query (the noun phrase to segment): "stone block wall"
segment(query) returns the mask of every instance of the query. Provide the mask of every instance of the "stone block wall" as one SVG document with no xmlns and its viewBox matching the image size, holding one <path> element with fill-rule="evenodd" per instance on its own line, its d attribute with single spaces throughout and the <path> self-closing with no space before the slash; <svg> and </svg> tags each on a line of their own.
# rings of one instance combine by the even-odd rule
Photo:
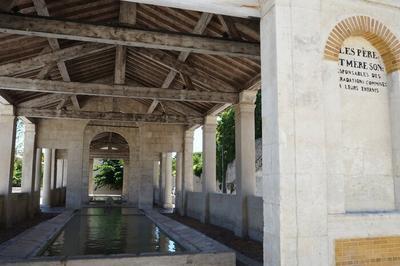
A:
<svg viewBox="0 0 400 266">
<path fill-rule="evenodd" d="M 263 210 L 263 198 L 261 197 L 253 196 L 249 196 L 247 200 L 248 220 L 248 232 L 250 239 L 251 239 L 262 242 L 263 240 L 263 227 L 264 223 Z"/>
<path fill-rule="evenodd" d="M 200 192 L 188 192 L 187 195 L 187 210 L 186 212 L 189 217 L 199 220 L 201 219 L 202 211 L 202 205 L 204 201 L 204 194 Z"/>
</svg>

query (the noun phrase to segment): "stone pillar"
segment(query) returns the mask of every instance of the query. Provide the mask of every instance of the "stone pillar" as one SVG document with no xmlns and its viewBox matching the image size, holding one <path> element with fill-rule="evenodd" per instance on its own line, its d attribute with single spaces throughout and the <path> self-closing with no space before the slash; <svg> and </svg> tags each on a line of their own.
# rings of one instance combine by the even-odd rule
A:
<svg viewBox="0 0 400 266">
<path fill-rule="evenodd" d="M 37 150 L 36 148 L 35 172 L 35 191 L 40 192 L 41 180 L 41 166 L 42 150 L 43 149 L 39 148 Z"/>
<path fill-rule="evenodd" d="M 178 152 L 176 156 L 176 190 L 175 188 L 176 194 L 175 203 L 175 207 L 178 210 L 179 214 L 183 215 L 184 214 L 183 207 L 183 199 L 182 190 L 183 192 L 182 173 L 183 157 L 182 152 Z"/>
<path fill-rule="evenodd" d="M 14 107 L 10 105 L 4 105 L 0 104 L 0 141 L 1 139 L 0 148 L 0 195 L 4 196 L 4 213 L 1 223 L 8 227 L 12 225 L 11 216 L 11 208 L 12 208 L 9 196 L 12 192 L 12 180 L 15 146 L 16 118 L 14 114 Z"/>
<path fill-rule="evenodd" d="M 166 160 L 167 154 L 165 153 L 161 153 L 160 173 L 159 188 L 160 188 L 159 193 L 160 191 L 159 198 L 159 207 L 162 207 L 164 203 L 165 184 L 166 176 Z"/>
<path fill-rule="evenodd" d="M 25 193 L 29 193 L 29 203 L 28 212 L 30 217 L 33 217 L 35 213 L 34 203 L 35 179 L 35 170 L 36 150 L 35 148 L 36 144 L 35 142 L 36 128 L 35 124 L 25 123 L 24 144 L 24 149 L 22 169 L 21 192 Z"/>
<path fill-rule="evenodd" d="M 217 192 L 216 175 L 216 133 L 217 121 L 216 116 L 207 116 L 204 121 L 203 130 L 203 162 L 202 185 L 202 189 L 203 195 L 204 200 L 202 208 L 202 214 L 201 221 L 204 223 L 208 222 L 209 214 L 209 194 Z"/>
<path fill-rule="evenodd" d="M 263 168 L 264 238 L 264 265 L 297 265 L 301 266 L 316 265 L 328 265 L 327 212 L 327 185 L 325 155 L 325 127 L 323 103 L 322 68 L 323 54 L 321 50 L 321 0 L 300 1 L 287 0 L 262 1 L 260 29 L 262 74 Z"/>
<path fill-rule="evenodd" d="M 93 193 L 94 195 L 95 188 L 96 186 L 93 177 L 94 177 L 93 173 L 94 174 L 93 168 L 94 160 L 95 159 L 91 158 L 89 160 L 88 175 L 89 181 L 88 183 L 89 189 L 88 193 Z"/>
<path fill-rule="evenodd" d="M 51 190 L 55 190 L 56 189 L 57 177 L 57 158 L 57 154 L 56 156 L 57 151 L 56 149 L 52 149 L 51 160 Z"/>
<path fill-rule="evenodd" d="M 67 186 L 67 182 L 68 166 L 68 160 L 66 159 L 62 160 L 64 161 L 63 164 L 63 179 L 62 186 L 65 187 Z"/>
<path fill-rule="evenodd" d="M 51 169 L 52 153 L 53 153 L 51 149 L 43 149 L 44 157 L 43 178 L 43 185 L 42 204 L 45 206 L 49 207 L 51 204 Z"/>
<path fill-rule="evenodd" d="M 400 122 L 399 118 L 400 108 L 400 71 L 396 71 L 388 75 L 388 82 L 391 89 L 389 90 L 390 110 L 391 122 L 392 160 L 394 180 L 395 192 L 395 206 L 397 210 L 400 210 Z"/>
<path fill-rule="evenodd" d="M 255 195 L 256 188 L 255 165 L 255 128 L 254 119 L 255 103 L 257 91 L 245 91 L 240 94 L 239 103 L 235 107 L 235 143 L 236 165 L 236 193 L 238 202 L 236 206 L 237 210 L 235 217 L 235 234 L 238 236 L 243 237 L 247 236 L 248 222 L 247 201 L 247 197 Z"/>
<path fill-rule="evenodd" d="M 183 206 L 181 215 L 185 215 L 186 214 L 187 206 L 187 193 L 193 191 L 193 139 L 194 131 L 192 130 L 189 130 L 185 131 L 184 143 L 183 162 L 183 188 L 182 195 Z"/>
<path fill-rule="evenodd" d="M 164 194 L 163 207 L 167 209 L 168 208 L 173 208 L 172 197 L 173 175 L 172 177 L 172 153 L 166 153 L 165 166 L 165 187 Z"/>
<path fill-rule="evenodd" d="M 159 161 L 154 161 L 153 164 L 153 199 L 154 203 L 158 203 L 159 201 L 159 194 L 160 186 L 159 188 L 160 182 L 159 183 L 160 175 L 160 168 Z"/>
<path fill-rule="evenodd" d="M 62 159 L 57 159 L 57 165 L 56 169 L 57 173 L 56 184 L 56 188 L 62 188 L 63 177 L 64 171 L 64 160 Z"/>
<path fill-rule="evenodd" d="M 127 199 L 128 195 L 128 189 L 129 179 L 128 181 L 129 175 L 129 160 L 124 160 L 124 165 L 123 180 L 122 195 L 124 199 Z"/>
</svg>

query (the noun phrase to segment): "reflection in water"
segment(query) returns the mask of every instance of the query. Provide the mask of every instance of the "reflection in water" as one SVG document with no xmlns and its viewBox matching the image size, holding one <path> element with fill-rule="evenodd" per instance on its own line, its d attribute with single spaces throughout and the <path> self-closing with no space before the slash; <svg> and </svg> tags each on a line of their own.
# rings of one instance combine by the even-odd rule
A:
<svg viewBox="0 0 400 266">
<path fill-rule="evenodd" d="M 119 254 L 123 253 L 136 254 L 147 252 L 173 253 L 183 251 L 183 248 L 165 234 L 150 220 L 138 211 L 131 212 L 121 211 L 121 208 L 91 208 L 82 210 L 80 214 L 72 218 L 52 244 L 48 247 L 42 255 L 47 256 L 68 256 L 92 254 Z"/>
</svg>

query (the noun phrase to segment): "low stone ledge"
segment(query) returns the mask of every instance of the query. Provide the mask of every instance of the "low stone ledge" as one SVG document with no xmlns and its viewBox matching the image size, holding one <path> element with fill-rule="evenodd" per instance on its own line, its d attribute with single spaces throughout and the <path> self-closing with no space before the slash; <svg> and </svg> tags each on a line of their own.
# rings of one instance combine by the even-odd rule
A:
<svg viewBox="0 0 400 266">
<path fill-rule="evenodd" d="M 2 266 L 21 266 L 25 265 L 34 266 L 78 266 L 82 265 L 89 266 L 131 266 L 154 265 L 172 266 L 179 265 L 190 265 L 207 266 L 211 265 L 220 266 L 231 266 L 235 265 L 235 257 L 234 253 L 228 252 L 221 253 L 210 253 L 188 254 L 166 255 L 152 255 L 146 256 L 124 255 L 91 256 L 63 257 L 42 258 L 37 258 L 26 260 L 18 260 L 3 262 Z"/>
<path fill-rule="evenodd" d="M 0 245 L 0 261 L 8 260 L 23 259 L 29 258 L 35 256 L 42 251 L 45 246 L 57 235 L 64 226 L 74 215 L 74 211 L 64 211 L 64 212 L 53 218 L 47 221 L 45 221 L 27 230 L 13 238 L 5 242 Z"/>
</svg>

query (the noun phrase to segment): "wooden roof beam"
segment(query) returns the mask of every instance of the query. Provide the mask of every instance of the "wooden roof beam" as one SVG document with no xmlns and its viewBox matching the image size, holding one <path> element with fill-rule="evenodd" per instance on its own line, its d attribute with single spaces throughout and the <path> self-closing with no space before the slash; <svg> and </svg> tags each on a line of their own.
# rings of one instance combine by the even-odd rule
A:
<svg viewBox="0 0 400 266">
<path fill-rule="evenodd" d="M 155 5 L 177 8 L 181 9 L 198 11 L 231 16 L 242 17 L 261 17 L 260 5 L 258 0 L 237 0 L 233 1 L 219 0 L 184 0 L 186 1 L 178 0 L 123 0 L 126 1 L 135 2 L 139 3 Z"/>
<path fill-rule="evenodd" d="M 196 124 L 201 123 L 203 119 L 202 117 L 183 116 L 166 115 L 144 114 L 124 113 L 112 112 L 108 113 L 100 112 L 78 111 L 72 110 L 60 110 L 46 109 L 24 108 L 17 108 L 15 113 L 19 116 L 24 116 L 32 118 L 61 118 L 68 119 L 91 120 L 101 120 L 110 121 L 131 122 L 156 123 L 181 124 Z"/>
<path fill-rule="evenodd" d="M 192 32 L 194 34 L 201 34 L 204 32 L 212 18 L 212 14 L 207 13 L 203 13 L 200 18 Z M 177 72 L 171 69 L 167 76 L 162 85 L 163 88 L 169 88 L 176 76 Z M 177 61 L 185 62 L 189 56 L 191 52 L 181 52 L 178 57 Z M 147 113 L 152 113 L 155 109 L 157 107 L 158 101 L 153 101 L 148 110 Z"/>
<path fill-rule="evenodd" d="M 38 55 L 32 58 L 27 59 L 17 62 L 0 65 L 0 75 L 5 76 L 21 73 L 40 68 L 43 68 L 49 65 L 54 64 L 57 62 L 71 60 L 82 56 L 87 55 L 105 50 L 110 48 L 110 46 L 105 46 L 100 44 L 89 43 L 85 44 L 81 44 L 77 45 L 67 48 L 43 54 Z"/>
<path fill-rule="evenodd" d="M 3 13 L 0 17 L 0 32 L 4 33 L 43 37 L 48 38 L 58 38 L 82 41 L 103 43 L 128 46 L 170 50 L 192 52 L 197 53 L 244 57 L 260 59 L 260 47 L 259 43 L 228 40 L 220 38 L 212 38 L 198 35 L 178 33 L 143 30 L 121 27 L 74 22 L 50 18 L 7 14 Z"/>
<path fill-rule="evenodd" d="M 101 96 L 106 97 L 119 97 L 143 99 L 151 99 L 177 101 L 205 102 L 212 103 L 234 103 L 238 101 L 238 93 L 216 92 L 207 92 L 171 89 L 167 90 L 163 88 L 152 88 L 135 86 L 119 85 L 111 85 L 91 83 L 68 82 L 60 81 L 38 80 L 22 78 L 0 77 L 0 90 L 9 90 L 64 94 L 73 95 Z"/>
</svg>

